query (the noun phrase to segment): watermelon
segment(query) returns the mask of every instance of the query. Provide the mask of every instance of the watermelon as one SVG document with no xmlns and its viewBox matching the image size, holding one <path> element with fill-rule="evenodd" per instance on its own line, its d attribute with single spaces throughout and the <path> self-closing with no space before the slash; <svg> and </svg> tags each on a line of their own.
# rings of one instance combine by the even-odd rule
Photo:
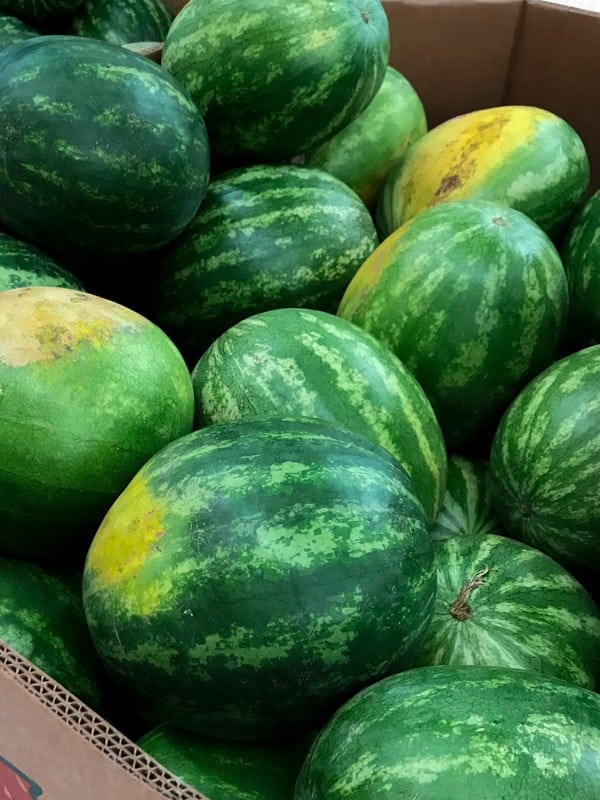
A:
<svg viewBox="0 0 600 800">
<path fill-rule="evenodd" d="M 0 221 L 17 235 L 54 253 L 91 254 L 97 257 L 111 253 L 144 251 L 159 247 L 177 236 L 194 217 L 208 184 L 209 155 L 205 123 L 187 94 L 156 64 L 121 47 L 103 42 L 64 36 L 42 36 L 13 46 L 0 54 L 0 115 L 3 121 L 0 133 Z"/>
<path fill-rule="evenodd" d="M 294 800 L 456 800 L 558 800 L 564 798 L 595 800 L 600 796 L 600 697 L 594 692 L 532 672 L 494 667 L 445 667 L 420 668 L 388 678 L 366 689 L 340 709 L 316 741 L 301 772 Z"/>
<path fill-rule="evenodd" d="M 392 67 L 388 67 L 382 85 L 373 100 L 361 115 L 325 143 L 307 155 L 306 164 L 323 169 L 341 179 L 357 193 L 369 207 L 374 208 L 391 167 L 403 157 L 411 145 L 423 137 L 427 131 L 427 124 L 424 108 L 418 95 L 408 80 Z"/>
<path fill-rule="evenodd" d="M 81 4 L 82 0 L 0 0 L 0 12 L 6 13 L 27 21 L 39 22 L 48 20 L 49 18 L 58 17 L 73 11 Z"/>
<path fill-rule="evenodd" d="M 501 526 L 493 505 L 488 463 L 480 459 L 472 460 L 453 454 L 448 458 L 447 479 L 447 488 L 442 508 L 432 529 L 432 537 L 435 542 L 457 536 L 471 536 L 481 534 L 501 534 Z"/>
<path fill-rule="evenodd" d="M 70 34 L 97 39 L 121 45 L 140 42 L 163 42 L 173 17 L 160 0 L 85 0 L 71 20 Z"/>
<path fill-rule="evenodd" d="M 65 576 L 22 561 L 0 557 L 0 639 L 80 699 L 98 711 L 102 706 L 102 693 L 98 660 L 87 628 L 83 610 L 79 582 L 76 589 L 71 575 Z"/>
<path fill-rule="evenodd" d="M 563 262 L 567 272 L 570 298 L 570 319 L 569 330 L 571 337 L 576 343 L 587 345 L 600 342 L 600 190 L 590 198 L 573 223 L 562 249 Z"/>
<path fill-rule="evenodd" d="M 210 343 L 238 321 L 259 312 L 277 308 L 305 307 L 334 312 L 351 278 L 379 243 L 370 213 L 357 195 L 337 179 L 319 170 L 292 165 L 241 168 L 220 176 L 210 186 L 200 211 L 183 235 L 159 257 L 154 280 L 155 295 L 153 316 L 194 364 Z"/>
<path fill-rule="evenodd" d="M 528 106 L 505 106 L 480 110 L 457 117 L 439 125 L 414 145 L 404 160 L 389 173 L 378 207 L 378 225 L 382 236 L 386 236 L 426 208 L 449 201 L 473 199 L 497 202 L 523 212 L 539 225 L 553 238 L 559 236 L 585 196 L 589 181 L 589 163 L 585 148 L 578 134 L 564 120 L 548 111 Z"/>
<path fill-rule="evenodd" d="M 0 552 L 25 557 L 64 558 L 88 539 L 114 500 L 148 458 L 172 440 L 191 431 L 193 424 L 193 391 L 190 375 L 178 351 L 162 331 L 138 314 L 112 302 L 84 293 L 55 287 L 32 287 L 0 292 L 0 449 L 2 456 L 0 482 Z"/>
<path fill-rule="evenodd" d="M 595 603 L 578 581 L 548 556 L 517 541 L 491 534 L 476 534 L 449 539 L 435 544 L 435 559 L 438 576 L 438 590 L 435 615 L 425 641 L 414 663 L 418 665 L 468 665 L 493 666 L 532 670 L 591 689 L 600 685 L 600 613 Z"/>
<path fill-rule="evenodd" d="M 369 682 L 406 666 L 422 641 L 431 617 L 436 588 L 431 541 L 425 516 L 406 472 L 385 449 L 322 420 L 290 419 L 254 419 L 218 424 L 189 435 L 166 447 L 146 464 L 108 512 L 89 549 L 84 575 L 84 606 L 95 645 L 111 675 L 157 720 L 213 738 L 248 740 L 269 739 L 313 726 L 339 702 Z"/>
<path fill-rule="evenodd" d="M 0 232 L 0 291 L 8 290 L 28 286 L 52 286 L 68 288 L 83 291 L 84 289 L 80 281 L 35 247 Z"/>
<path fill-rule="evenodd" d="M 31 27 L 17 18 L 8 15 L 0 14 L 0 51 L 8 47 L 13 44 L 38 36 L 38 33 Z"/>
<path fill-rule="evenodd" d="M 491 458 L 492 489 L 496 508 L 506 530 L 509 534 L 545 552 L 571 570 L 589 569 L 597 574 L 600 570 L 600 494 L 598 490 L 600 483 L 600 344 L 570 355 L 554 364 L 526 387 L 506 412 L 494 439 Z"/>
<path fill-rule="evenodd" d="M 165 41 L 162 65 L 188 89 L 206 120 L 215 152 L 235 156 L 245 154 L 259 161 L 292 157 L 329 138 L 357 117 L 369 104 L 382 84 L 389 57 L 389 33 L 387 19 L 380 0 L 339 0 L 335 2 L 307 3 L 303 0 L 247 0 L 240 6 L 239 0 L 191 0 L 176 17 Z"/>
<path fill-rule="evenodd" d="M 221 336 L 200 359 L 192 375 L 196 401 L 196 422 L 199 427 L 252 416 L 269 417 L 293 416 L 319 418 L 356 432 L 383 446 L 397 458 L 409 475 L 430 522 L 438 515 L 444 495 L 446 472 L 446 453 L 443 438 L 431 406 L 420 387 L 398 359 L 371 336 L 344 320 L 322 312 L 299 309 L 279 309 L 254 316 L 239 323 Z"/>
<path fill-rule="evenodd" d="M 313 736 L 289 743 L 267 745 L 251 743 L 237 743 L 200 739 L 186 732 L 165 726 L 160 726 L 144 736 L 139 742 L 140 748 L 185 783 L 200 792 L 211 800 L 290 800 L 293 796 L 294 786 Z"/>
<path fill-rule="evenodd" d="M 415 217 L 380 245 L 350 282 L 337 314 L 361 326 L 389 347 L 410 369 L 429 397 L 449 447 L 471 440 L 500 413 L 521 387 L 551 362 L 564 333 L 568 304 L 566 278 L 557 250 L 538 226 L 518 211 L 483 201 L 457 201 L 437 206 Z"/>
</svg>

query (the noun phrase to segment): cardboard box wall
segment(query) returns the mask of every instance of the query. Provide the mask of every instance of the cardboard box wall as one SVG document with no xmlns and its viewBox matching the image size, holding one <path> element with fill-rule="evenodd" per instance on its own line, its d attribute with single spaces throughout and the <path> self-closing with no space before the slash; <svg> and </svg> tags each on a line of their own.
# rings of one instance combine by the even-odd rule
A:
<svg viewBox="0 0 600 800">
<path fill-rule="evenodd" d="M 391 63 L 414 84 L 426 107 L 430 126 L 456 115 L 475 109 L 509 103 L 538 105 L 559 114 L 580 132 L 591 158 L 594 188 L 600 186 L 600 114 L 598 107 L 600 84 L 600 14 L 534 0 L 384 0 L 390 23 L 392 46 Z M 4 781 L 11 781 L 13 800 L 68 800 L 74 798 L 85 800 L 161 800 L 200 800 L 201 795 L 182 785 L 105 721 L 5 645 L 0 642 L 0 797 Z M 175 11 L 185 4 L 179 0 L 166 0 Z"/>
</svg>

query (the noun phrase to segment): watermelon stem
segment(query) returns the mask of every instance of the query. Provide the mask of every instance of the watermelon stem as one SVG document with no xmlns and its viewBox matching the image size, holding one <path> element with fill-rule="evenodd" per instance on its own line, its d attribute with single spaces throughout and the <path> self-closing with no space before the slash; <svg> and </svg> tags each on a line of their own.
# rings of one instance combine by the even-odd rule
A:
<svg viewBox="0 0 600 800">
<path fill-rule="evenodd" d="M 468 604 L 471 593 L 476 589 L 485 585 L 487 576 L 491 572 L 491 568 L 486 566 L 485 568 L 473 576 L 461 589 L 455 601 L 450 607 L 450 612 L 451 616 L 458 621 L 463 622 L 467 620 L 471 616 L 472 610 Z"/>
</svg>

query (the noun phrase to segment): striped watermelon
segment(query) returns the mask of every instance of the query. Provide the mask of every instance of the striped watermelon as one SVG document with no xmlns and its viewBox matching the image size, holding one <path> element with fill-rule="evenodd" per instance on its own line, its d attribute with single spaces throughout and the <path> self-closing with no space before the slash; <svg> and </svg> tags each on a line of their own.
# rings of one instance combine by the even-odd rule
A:
<svg viewBox="0 0 600 800">
<path fill-rule="evenodd" d="M 591 691 L 527 671 L 488 667 L 434 667 L 412 670 L 380 682 L 357 695 L 338 712 L 318 738 L 304 766 L 296 789 L 295 800 L 460 800 L 558 800 L 562 799 L 595 800 L 600 796 L 600 697 Z"/>
<path fill-rule="evenodd" d="M 472 199 L 498 202 L 523 212 L 538 224 L 552 237 L 558 236 L 585 196 L 589 180 L 589 163 L 584 146 L 579 136 L 565 121 L 548 111 L 528 106 L 504 106 L 477 111 L 454 118 L 440 125 L 415 144 L 404 161 L 390 172 L 378 209 L 378 225 L 382 236 L 386 236 L 420 212 L 434 205 L 448 201 Z"/>
<path fill-rule="evenodd" d="M 156 282 L 155 318 L 194 363 L 214 339 L 238 321 L 258 312 L 285 307 L 307 307 L 334 312 L 351 278 L 376 247 L 378 241 L 371 215 L 358 197 L 339 180 L 319 170 L 290 165 L 244 168 L 221 176 L 212 183 L 199 213 L 185 232 L 159 260 Z"/>
<path fill-rule="evenodd" d="M 468 441 L 493 420 L 525 382 L 550 363 L 564 332 L 568 301 L 566 279 L 558 253 L 546 235 L 528 218 L 513 209 L 481 201 L 457 201 L 437 206 L 417 216 L 380 245 L 355 276 L 342 299 L 338 314 L 364 328 L 390 348 L 411 370 L 429 397 L 449 446 Z"/>
<path fill-rule="evenodd" d="M 361 437 L 318 420 L 241 420 L 209 427 L 172 443 L 145 465 L 110 510 L 91 544 L 84 575 L 84 605 L 94 642 L 109 671 L 155 719 L 216 738 L 267 739 L 309 727 L 348 695 L 380 676 L 401 669 L 420 645 L 431 617 L 436 588 L 431 541 L 425 516 L 407 474 L 389 453 Z"/>
<path fill-rule="evenodd" d="M 205 124 L 187 94 L 158 65 L 121 47 L 76 37 L 42 36 L 17 45 L 0 54 L 0 221 L 19 236 L 53 252 L 90 253 L 97 257 L 108 253 L 145 251 L 162 245 L 176 237 L 195 215 L 208 183 L 209 155 Z"/>
<path fill-rule="evenodd" d="M 196 419 L 199 426 L 254 416 L 265 417 L 293 416 L 319 418 L 352 430 L 383 446 L 397 458 L 409 475 L 430 522 L 437 516 L 444 496 L 446 472 L 446 452 L 440 429 L 430 404 L 419 385 L 393 354 L 365 332 L 344 320 L 322 312 L 297 309 L 280 309 L 257 315 L 239 323 L 221 336 L 202 357 L 192 375 L 196 400 Z"/>
<path fill-rule="evenodd" d="M 13 44 L 36 37 L 39 34 L 31 27 L 17 18 L 8 15 L 0 14 L 0 51 Z"/>
<path fill-rule="evenodd" d="M 576 218 L 562 249 L 563 260 L 567 273 L 570 298 L 570 316 L 569 333 L 574 341 L 586 345 L 600 342 L 600 191 L 598 191 L 588 201 Z"/>
<path fill-rule="evenodd" d="M 82 0 L 0 0 L 0 12 L 8 14 L 27 21 L 44 21 L 54 17 L 58 17 L 73 11 L 81 4 Z"/>
<path fill-rule="evenodd" d="M 193 392 L 190 376 L 179 353 L 165 334 L 147 320 L 128 309 L 92 295 L 61 288 L 37 287 L 0 292 L 0 451 L 3 457 L 0 478 L 0 552 L 28 557 L 54 556 L 87 544 L 89 536 L 116 497 L 146 460 L 170 441 L 190 431 L 193 423 Z"/>
<path fill-rule="evenodd" d="M 85 0 L 71 20 L 70 34 L 98 39 L 120 45 L 141 42 L 162 42 L 165 38 L 172 20 L 172 15 L 160 0 Z"/>
<path fill-rule="evenodd" d="M 0 232 L 0 291 L 8 290 L 28 286 L 54 286 L 74 289 L 83 291 L 84 289 L 80 281 L 35 247 Z"/>
<path fill-rule="evenodd" d="M 99 665 L 85 621 L 79 587 L 75 588 L 70 579 L 25 562 L 0 557 L 0 639 L 94 709 L 100 710 L 102 705 L 102 692 L 99 680 Z"/>
<path fill-rule="evenodd" d="M 222 742 L 198 738 L 188 733 L 161 725 L 140 739 L 139 745 L 145 752 L 185 783 L 212 800 L 288 800 L 292 798 L 296 780 L 313 737 L 304 737 L 298 742 L 274 745 Z"/>
<path fill-rule="evenodd" d="M 359 115 L 374 97 L 384 78 L 389 56 L 389 33 L 386 15 L 379 0 L 339 0 L 335 2 L 307 3 L 303 0 L 243 0 L 191 0 L 177 16 L 166 38 L 162 63 L 191 93 L 207 124 L 215 152 L 237 156 L 245 153 L 256 161 L 292 157 L 329 138 Z"/>
<path fill-rule="evenodd" d="M 471 536 L 483 534 L 501 534 L 500 523 L 493 505 L 488 463 L 481 460 L 469 460 L 457 455 L 453 455 L 448 458 L 447 481 L 447 488 L 442 508 L 432 529 L 432 536 L 435 542 L 458 536 Z"/>
<path fill-rule="evenodd" d="M 529 384 L 506 412 L 494 440 L 491 459 L 492 486 L 496 508 L 508 533 L 547 553 L 570 569 L 600 572 L 600 408 L 600 344 L 580 351 L 560 360 Z"/>
<path fill-rule="evenodd" d="M 584 588 L 565 570 L 546 555 L 519 542 L 501 536 L 477 534 L 450 539 L 435 545 L 435 556 L 438 578 L 438 591 L 434 618 L 422 648 L 414 663 L 418 665 L 467 665 L 494 666 L 531 670 L 592 689 L 600 684 L 600 611 Z"/>
<path fill-rule="evenodd" d="M 361 115 L 325 143 L 307 155 L 306 161 L 309 165 L 323 169 L 341 179 L 357 193 L 369 207 L 375 207 L 391 167 L 403 157 L 410 146 L 424 136 L 427 131 L 427 123 L 424 108 L 418 95 L 407 79 L 392 67 L 388 67 L 382 85 L 373 100 Z"/>
</svg>

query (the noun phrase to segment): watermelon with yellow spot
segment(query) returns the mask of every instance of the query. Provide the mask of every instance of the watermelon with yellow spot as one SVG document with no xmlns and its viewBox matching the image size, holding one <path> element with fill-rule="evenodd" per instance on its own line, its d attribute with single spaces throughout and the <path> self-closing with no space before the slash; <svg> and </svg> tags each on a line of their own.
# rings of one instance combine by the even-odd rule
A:
<svg viewBox="0 0 600 800">
<path fill-rule="evenodd" d="M 124 307 L 92 295 L 63 288 L 31 287 L 0 292 L 0 450 L 3 454 L 0 481 L 0 552 L 30 557 L 65 557 L 71 550 L 84 548 L 108 508 L 142 465 L 166 444 L 193 429 L 193 393 L 191 378 L 182 357 L 165 334 L 146 319 Z"/>
<path fill-rule="evenodd" d="M 488 425 L 492 424 L 522 387 L 553 360 L 565 330 L 568 307 L 566 276 L 557 250 L 543 231 L 521 212 L 498 204 L 481 201 L 457 201 L 436 206 L 418 215 L 385 240 L 360 269 L 347 288 L 337 314 L 365 329 L 392 350 L 414 375 L 431 402 L 449 447 L 475 439 Z"/>
<path fill-rule="evenodd" d="M 388 66 L 383 83 L 372 101 L 361 115 L 328 141 L 308 154 L 305 164 L 325 170 L 340 179 L 356 192 L 369 208 L 375 207 L 390 169 L 401 160 L 411 146 L 427 133 L 427 121 L 422 102 L 410 82 L 394 68 Z"/>
<path fill-rule="evenodd" d="M 249 740 L 274 738 L 317 725 L 341 701 L 376 678 L 406 667 L 422 640 L 429 623 L 436 590 L 431 540 L 425 515 L 407 473 L 384 448 L 324 421 L 295 418 L 237 421 L 213 425 L 170 444 L 148 462 L 110 509 L 90 547 L 83 576 L 84 606 L 95 646 L 114 679 L 156 720 L 216 738 Z"/>
<path fill-rule="evenodd" d="M 589 183 L 590 171 L 586 150 L 577 132 L 562 119 L 549 111 L 527 106 L 504 106 L 476 111 L 454 118 L 433 129 L 411 148 L 405 159 L 390 171 L 379 203 L 377 215 L 380 234 L 385 237 L 422 211 L 432 206 L 456 200 L 487 200 L 507 205 L 526 214 L 553 238 L 558 237 L 583 200 Z"/>
</svg>

